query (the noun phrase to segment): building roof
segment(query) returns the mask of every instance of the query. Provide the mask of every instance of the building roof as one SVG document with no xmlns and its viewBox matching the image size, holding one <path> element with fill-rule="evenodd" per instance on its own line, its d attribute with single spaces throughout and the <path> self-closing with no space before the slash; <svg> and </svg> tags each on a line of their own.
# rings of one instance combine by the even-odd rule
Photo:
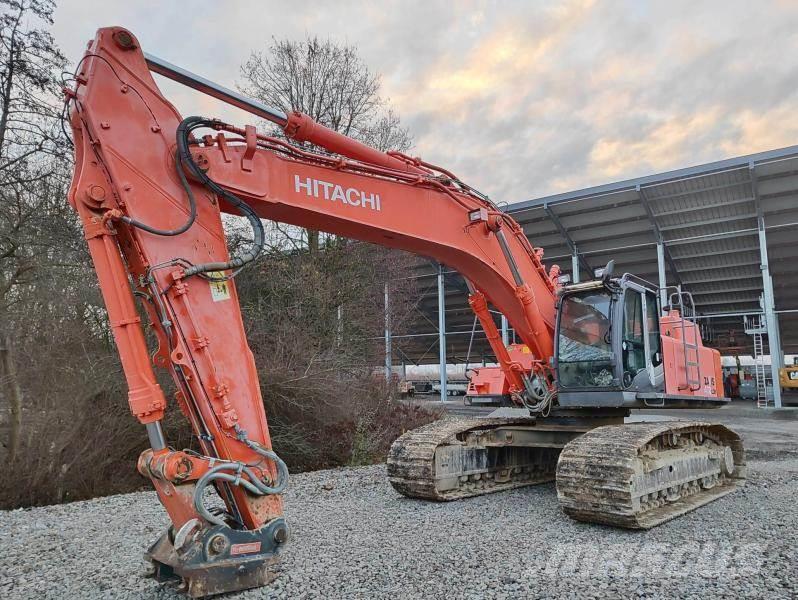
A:
<svg viewBox="0 0 798 600">
<path fill-rule="evenodd" d="M 758 224 L 760 216 L 764 225 L 784 353 L 798 353 L 798 146 L 774 150 L 524 201 L 506 206 L 506 210 L 521 224 L 533 245 L 544 248 L 546 265 L 559 264 L 563 272 L 570 273 L 573 253 L 578 256 L 583 281 L 613 258 L 617 272 L 630 272 L 657 284 L 657 241 L 663 241 L 668 285 L 680 285 L 693 296 L 706 341 L 726 354 L 750 353 L 751 339 L 743 332 L 743 315 L 761 312 L 760 300 L 763 290 Z M 469 343 L 472 317 L 469 313 L 463 287 L 451 273 L 447 282 L 447 331 L 468 331 L 448 340 L 453 358 L 466 352 L 462 346 Z M 436 324 L 437 300 L 433 269 L 423 263 L 419 268 L 419 281 L 432 288 L 419 307 Z M 476 357 L 480 355 L 484 338 L 476 337 Z M 437 351 L 423 360 L 437 359 Z M 427 333 L 434 333 L 425 319 Z"/>
</svg>

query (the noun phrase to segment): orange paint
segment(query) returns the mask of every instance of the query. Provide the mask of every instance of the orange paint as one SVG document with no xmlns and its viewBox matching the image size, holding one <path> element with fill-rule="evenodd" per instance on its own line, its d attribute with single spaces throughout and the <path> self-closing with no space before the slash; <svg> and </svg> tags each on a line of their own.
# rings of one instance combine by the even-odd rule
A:
<svg viewBox="0 0 798 600">
<path fill-rule="evenodd" d="M 188 220 L 188 203 L 174 168 L 175 134 L 182 117 L 157 89 L 135 36 L 121 28 L 100 29 L 80 65 L 70 115 L 75 142 L 75 172 L 68 198 L 82 222 L 129 388 L 130 411 L 144 424 L 162 419 L 167 402 L 155 379 L 152 365 L 167 369 L 176 381 L 180 408 L 188 415 L 206 453 L 228 460 L 257 463 L 260 457 L 235 437 L 235 427 L 245 429 L 250 439 L 270 449 L 271 443 L 254 361 L 245 336 L 234 281 L 218 284 L 196 277 L 183 278 L 185 261 L 195 264 L 229 260 L 220 212 L 233 210 L 197 183 L 191 183 L 197 202 L 197 220 L 187 232 L 173 237 L 157 236 L 119 221 L 124 216 L 160 229 L 176 229 Z M 248 203 L 261 217 L 431 256 L 467 277 L 482 297 L 506 315 L 518 335 L 541 362 L 552 354 L 555 317 L 555 278 L 542 267 L 541 252 L 531 247 L 520 226 L 490 203 L 458 187 L 447 172 L 395 153 L 385 154 L 316 124 L 304 115 L 291 114 L 285 134 L 326 147 L 341 158 L 298 151 L 280 152 L 283 141 L 257 136 L 253 128 L 228 128 L 191 149 L 195 159 L 213 180 Z M 252 497 L 239 487 L 231 487 L 236 506 L 247 528 L 255 529 L 283 513 L 280 496 Z M 175 523 L 187 521 L 193 511 L 185 492 L 193 484 L 150 476 Z M 147 349 L 130 282 L 138 293 L 150 295 L 144 304 L 157 335 L 159 349 Z M 502 228 L 524 284 L 517 285 L 495 236 L 496 229 Z M 520 390 L 521 367 L 509 360 L 508 374 Z M 504 352 L 500 340 L 490 340 L 496 354 Z"/>
</svg>

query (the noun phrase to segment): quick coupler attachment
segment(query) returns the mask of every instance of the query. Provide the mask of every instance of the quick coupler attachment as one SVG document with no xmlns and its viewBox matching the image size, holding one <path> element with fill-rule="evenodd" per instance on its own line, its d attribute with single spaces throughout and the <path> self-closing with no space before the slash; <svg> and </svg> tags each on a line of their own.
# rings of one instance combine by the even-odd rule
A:
<svg viewBox="0 0 798 600">
<path fill-rule="evenodd" d="M 258 587 L 269 583 L 277 576 L 273 567 L 278 559 L 278 551 L 288 538 L 288 528 L 283 518 L 276 518 L 257 530 L 238 530 L 222 525 L 203 524 L 197 519 L 190 520 L 177 532 L 167 531 L 145 552 L 145 558 L 152 563 L 151 576 L 160 582 L 176 584 L 178 589 L 193 598 L 199 598 Z"/>
</svg>

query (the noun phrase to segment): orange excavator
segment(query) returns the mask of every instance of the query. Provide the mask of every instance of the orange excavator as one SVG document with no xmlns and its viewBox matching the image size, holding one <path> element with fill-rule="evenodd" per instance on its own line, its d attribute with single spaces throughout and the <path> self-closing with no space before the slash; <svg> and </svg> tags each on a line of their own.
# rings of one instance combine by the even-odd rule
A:
<svg viewBox="0 0 798 600">
<path fill-rule="evenodd" d="M 157 581 L 175 581 L 193 598 L 263 585 L 274 577 L 273 564 L 288 538 L 281 493 L 288 483 L 288 470 L 271 443 L 253 356 L 245 340 L 234 277 L 258 257 L 264 242 L 263 218 L 427 255 L 463 274 L 470 288 L 469 302 L 480 321 L 506 380 L 516 412 L 482 419 L 444 419 L 398 438 L 388 456 L 388 479 L 398 491 L 410 497 L 449 500 L 555 479 L 562 509 L 575 519 L 645 529 L 728 493 L 745 479 L 744 455 L 739 436 L 724 427 L 703 422 L 623 423 L 632 408 L 714 407 L 724 405 L 718 353 L 702 345 L 697 328 L 678 311 L 681 295 L 668 308 L 658 305 L 658 289 L 629 275 L 614 278 L 609 267 L 601 280 L 558 287 L 558 268 L 544 269 L 541 249 L 532 247 L 520 226 L 486 197 L 448 171 L 396 152 L 383 153 L 328 129 L 300 113 L 284 114 L 143 52 L 135 35 L 122 27 L 100 29 L 75 70 L 74 85 L 65 89 L 75 149 L 75 171 L 68 198 L 81 220 L 129 390 L 129 408 L 146 429 L 150 447 L 141 454 L 137 469 L 152 481 L 172 525 L 147 551 Z M 182 116 L 157 88 L 153 71 L 281 126 L 284 136 L 272 137 L 214 119 Z M 168 402 L 153 369 L 168 370 L 176 387 L 173 401 L 191 423 L 199 451 L 181 450 L 169 446 L 161 426 Z M 222 224 L 223 212 L 243 216 L 252 228 L 252 246 L 230 255 Z M 515 361 L 499 336 L 488 305 L 503 313 L 529 351 L 529 360 Z M 158 344 L 150 349 L 135 298 L 139 298 Z"/>
<path fill-rule="evenodd" d="M 510 384 L 501 367 L 495 366 L 483 366 L 474 368 L 467 372 L 468 384 L 464 401 L 465 405 L 491 404 L 512 405 L 512 398 Z M 528 347 L 522 344 L 508 344 L 507 350 L 511 360 L 519 364 L 527 370 L 531 370 L 531 362 L 535 358 Z"/>
</svg>

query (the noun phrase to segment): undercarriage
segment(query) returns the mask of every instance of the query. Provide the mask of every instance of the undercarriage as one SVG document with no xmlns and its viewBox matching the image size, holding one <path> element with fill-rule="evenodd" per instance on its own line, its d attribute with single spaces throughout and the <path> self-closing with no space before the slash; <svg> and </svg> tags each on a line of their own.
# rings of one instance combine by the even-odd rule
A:
<svg viewBox="0 0 798 600">
<path fill-rule="evenodd" d="M 405 434 L 394 443 L 388 456 L 388 474 L 392 486 L 405 496 L 440 501 L 454 500 L 556 480 L 558 496 L 563 511 L 574 519 L 628 528 L 650 528 L 725 495 L 745 482 L 744 452 L 739 436 L 724 426 L 700 422 L 665 422 L 624 424 L 627 410 L 606 409 L 598 411 L 560 410 L 547 417 L 494 417 L 463 419 L 447 418 Z"/>
</svg>

